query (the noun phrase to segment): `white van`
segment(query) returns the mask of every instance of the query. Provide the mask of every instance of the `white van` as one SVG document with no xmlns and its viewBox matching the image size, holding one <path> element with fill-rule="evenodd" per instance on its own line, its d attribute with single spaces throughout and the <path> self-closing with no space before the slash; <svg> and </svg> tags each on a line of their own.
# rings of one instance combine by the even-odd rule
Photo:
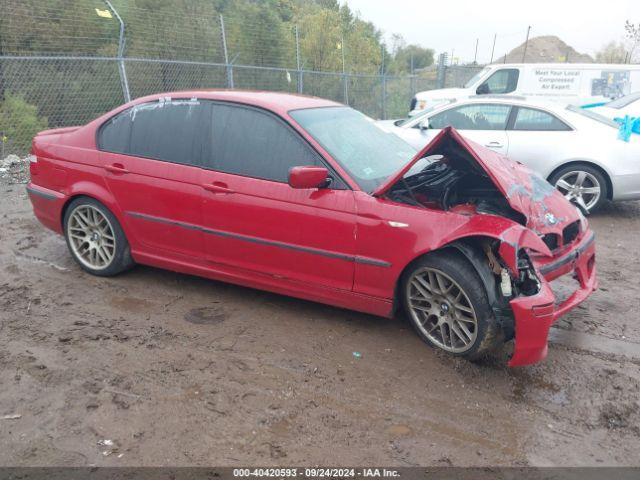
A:
<svg viewBox="0 0 640 480">
<path fill-rule="evenodd" d="M 512 94 L 522 96 L 544 98 L 579 105 L 603 102 L 623 96 L 640 89 L 640 65 L 622 64 L 570 64 L 494 64 L 485 67 L 466 83 L 463 88 L 447 88 L 420 92 L 412 99 L 410 107 L 410 116 L 429 107 L 453 99 L 475 95 L 490 94 Z"/>
</svg>

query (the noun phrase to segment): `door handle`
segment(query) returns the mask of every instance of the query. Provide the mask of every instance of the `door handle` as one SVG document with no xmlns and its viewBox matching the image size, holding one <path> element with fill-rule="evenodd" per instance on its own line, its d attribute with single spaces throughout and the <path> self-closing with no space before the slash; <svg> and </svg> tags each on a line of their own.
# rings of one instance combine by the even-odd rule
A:
<svg viewBox="0 0 640 480">
<path fill-rule="evenodd" d="M 103 168 L 109 172 L 116 174 L 126 174 L 130 172 L 121 164 L 119 163 L 113 163 L 115 164 L 103 166 L 105 167 Z"/>
<path fill-rule="evenodd" d="M 503 144 L 499 142 L 495 141 L 492 141 L 487 144 L 485 144 L 486 147 L 493 148 L 502 148 L 503 146 Z"/>
<path fill-rule="evenodd" d="M 225 183 L 221 182 L 214 182 L 210 184 L 203 184 L 202 187 L 206 190 L 213 193 L 218 194 L 230 194 L 235 192 L 231 189 Z"/>
</svg>

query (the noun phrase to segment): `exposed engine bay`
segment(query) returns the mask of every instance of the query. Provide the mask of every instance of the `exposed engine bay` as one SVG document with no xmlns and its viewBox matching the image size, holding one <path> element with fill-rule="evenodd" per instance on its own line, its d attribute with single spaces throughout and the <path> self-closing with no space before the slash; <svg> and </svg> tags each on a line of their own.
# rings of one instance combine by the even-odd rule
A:
<svg viewBox="0 0 640 480">
<path fill-rule="evenodd" d="M 503 194 L 496 186 L 487 174 L 457 142 L 444 142 L 434 151 L 429 152 L 428 156 L 422 158 L 388 193 L 389 198 L 398 202 L 418 206 L 448 210 L 457 205 L 474 204 L 477 213 L 492 214 L 506 217 L 522 225 L 526 225 L 526 218 L 511 207 Z"/>
</svg>

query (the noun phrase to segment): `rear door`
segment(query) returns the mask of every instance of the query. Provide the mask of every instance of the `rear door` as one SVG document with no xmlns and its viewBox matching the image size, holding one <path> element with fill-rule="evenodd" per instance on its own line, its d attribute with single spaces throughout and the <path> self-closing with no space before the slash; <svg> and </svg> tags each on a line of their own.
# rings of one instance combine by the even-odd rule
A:
<svg viewBox="0 0 640 480">
<path fill-rule="evenodd" d="M 304 282 L 345 290 L 352 290 L 355 258 L 355 202 L 353 193 L 335 173 L 330 187 L 319 189 L 294 189 L 287 184 L 289 169 L 294 166 L 313 165 L 325 165 L 319 155 L 295 130 L 274 114 L 248 106 L 215 103 L 212 110 L 211 139 L 211 155 L 206 164 L 202 179 L 204 242 L 208 261 L 279 278 Z"/>
<path fill-rule="evenodd" d="M 430 116 L 428 133 L 429 140 L 447 126 L 452 126 L 464 136 L 499 153 L 506 154 L 508 150 L 508 138 L 506 132 L 507 123 L 511 109 L 510 105 L 494 103 L 473 103 L 450 108 Z"/>
<path fill-rule="evenodd" d="M 552 113 L 541 109 L 519 106 L 514 108 L 509 121 L 507 132 L 509 139 L 508 156 L 513 160 L 518 161 L 541 173 L 548 173 L 550 168 L 557 164 L 557 160 L 561 160 L 565 150 L 564 146 L 568 144 L 574 134 L 572 128 Z"/>
<path fill-rule="evenodd" d="M 209 143 L 204 140 L 209 131 L 210 103 L 193 99 L 162 100 L 138 105 L 116 116 L 101 127 L 98 137 L 102 165 L 106 172 L 106 182 L 122 211 L 128 230 L 133 236 L 131 240 L 149 253 L 177 255 L 190 262 L 203 260 L 202 232 L 197 227 L 201 222 L 201 166 L 204 146 Z"/>
</svg>

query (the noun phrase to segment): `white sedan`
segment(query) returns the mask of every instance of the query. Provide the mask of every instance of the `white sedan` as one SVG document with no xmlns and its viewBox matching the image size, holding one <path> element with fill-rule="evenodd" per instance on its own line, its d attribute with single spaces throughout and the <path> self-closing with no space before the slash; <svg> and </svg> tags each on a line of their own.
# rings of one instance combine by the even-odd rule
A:
<svg viewBox="0 0 640 480">
<path fill-rule="evenodd" d="M 628 115 L 630 117 L 640 117 L 640 91 L 639 91 L 616 99 L 604 104 L 590 108 L 590 110 L 612 119 L 617 118 L 623 118 Z"/>
<path fill-rule="evenodd" d="M 606 200 L 640 200 L 640 135 L 632 134 L 628 142 L 618 139 L 619 124 L 595 112 L 574 106 L 513 96 L 499 96 L 481 95 L 457 100 L 425 110 L 416 116 L 402 120 L 379 121 L 378 125 L 385 130 L 395 133 L 416 148 L 422 148 L 443 128 L 450 125 L 472 140 L 528 166 L 538 172 L 586 213 L 594 211 Z"/>
</svg>

